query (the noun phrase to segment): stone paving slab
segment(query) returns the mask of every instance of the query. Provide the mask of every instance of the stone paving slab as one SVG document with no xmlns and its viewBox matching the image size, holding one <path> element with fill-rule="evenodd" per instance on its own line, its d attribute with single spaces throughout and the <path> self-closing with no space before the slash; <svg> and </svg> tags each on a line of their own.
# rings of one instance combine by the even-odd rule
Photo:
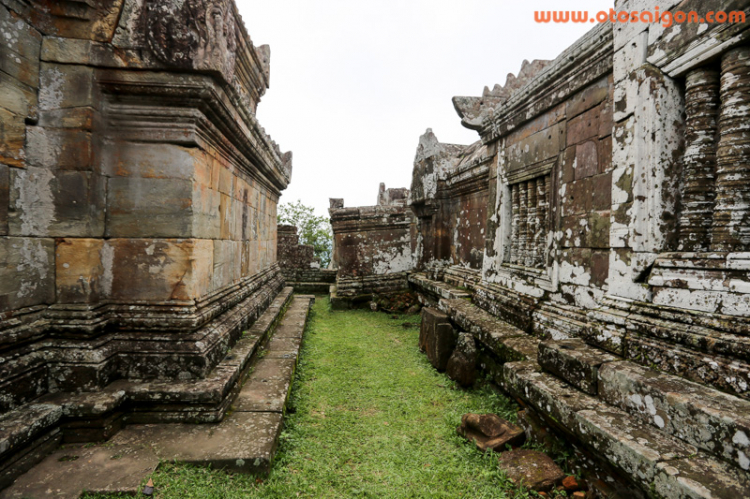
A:
<svg viewBox="0 0 750 499">
<path fill-rule="evenodd" d="M 235 411 L 254 411 L 283 412 L 290 390 L 296 363 L 296 357 L 292 358 L 265 358 L 260 362 L 257 370 L 253 372 L 240 393 L 234 405 Z"/>
<path fill-rule="evenodd" d="M 252 473 L 268 472 L 283 424 L 281 413 L 261 412 L 234 412 L 220 423 L 208 425 L 174 424 L 170 425 L 135 425 L 129 426 L 114 437 L 113 442 L 135 446 L 148 445 L 159 459 L 202 465 L 210 465 L 215 469 L 223 468 L 233 472 Z"/>
<path fill-rule="evenodd" d="M 274 337 L 285 338 L 290 338 L 301 339 L 304 331 L 302 327 L 296 324 L 290 325 L 283 323 L 276 331 L 274 334 Z"/>
<path fill-rule="evenodd" d="M 300 345 L 300 340 L 296 338 L 292 338 L 278 337 L 274 336 L 268 345 L 267 350 L 269 356 L 276 353 L 292 353 L 296 355 L 299 353 Z"/>
<path fill-rule="evenodd" d="M 123 493 L 134 494 L 138 492 L 142 480 L 153 472 L 159 464 L 159 458 L 148 445 L 117 444 L 110 443 L 91 447 L 81 444 L 65 445 L 50 455 L 34 468 L 33 473 L 27 473 L 18 478 L 12 487 L 0 493 L 1 499 L 22 498 L 45 498 L 68 499 L 78 498 L 85 491 L 101 493 Z"/>
</svg>

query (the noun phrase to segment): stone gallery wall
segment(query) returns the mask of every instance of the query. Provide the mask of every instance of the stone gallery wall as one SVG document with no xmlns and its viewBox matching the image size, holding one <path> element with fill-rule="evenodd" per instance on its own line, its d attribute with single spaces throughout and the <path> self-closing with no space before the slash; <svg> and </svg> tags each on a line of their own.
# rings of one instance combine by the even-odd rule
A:
<svg viewBox="0 0 750 499">
<path fill-rule="evenodd" d="M 294 287 L 295 292 L 327 294 L 331 285 L 335 283 L 336 271 L 332 269 L 322 269 L 320 262 L 314 255 L 314 246 L 300 244 L 296 226 L 288 225 L 278 225 L 277 229 L 278 239 L 278 262 L 287 284 Z"/>
<path fill-rule="evenodd" d="M 750 100 L 746 78 L 750 59 L 747 24 L 687 24 L 670 28 L 642 23 L 598 25 L 553 61 L 524 62 L 521 72 L 479 97 L 455 97 L 453 103 L 465 126 L 479 133 L 489 169 L 485 240 L 482 249 L 481 269 L 448 251 L 451 237 L 436 220 L 441 209 L 462 202 L 456 193 L 441 199 L 435 180 L 442 176 L 461 147 L 437 143 L 430 132 L 421 138 L 412 187 L 412 204 L 423 228 L 421 263 L 446 261 L 452 266 L 428 275 L 471 289 L 474 303 L 539 338 L 580 337 L 590 344 L 634 360 L 747 398 L 750 373 L 746 349 L 750 315 L 750 290 L 746 261 L 750 249 L 745 131 Z M 730 11 L 734 3 L 712 2 L 711 9 Z M 677 2 L 658 2 L 664 11 L 677 8 Z M 629 2 L 617 2 L 617 10 L 630 10 Z"/>
<path fill-rule="evenodd" d="M 480 266 L 467 265 L 450 250 L 451 236 L 438 221 L 442 209 L 462 202 L 456 192 L 441 197 L 440 178 L 447 178 L 461 146 L 439 143 L 429 131 L 421 138 L 413 175 L 411 205 L 420 222 L 421 250 L 408 281 L 432 314 L 439 308 L 450 331 L 443 358 L 462 355 L 454 340 L 460 330 L 472 335 L 479 355 L 466 369 L 479 369 L 525 405 L 527 431 L 549 428 L 566 439 L 597 489 L 605 490 L 607 497 L 746 497 L 750 488 L 747 416 L 750 412 L 750 160 L 750 23 L 660 25 L 640 22 L 600 24 L 551 61 L 524 62 L 519 74 L 475 97 L 456 97 L 452 100 L 464 126 L 478 132 L 488 164 L 485 231 Z M 618 12 L 659 7 L 662 12 L 750 11 L 745 1 L 658 2 L 615 1 Z"/>
<path fill-rule="evenodd" d="M 408 290 L 407 273 L 413 269 L 418 245 L 415 220 L 411 211 L 403 202 L 409 191 L 405 189 L 387 189 L 381 186 L 377 206 L 345 208 L 343 199 L 331 199 L 329 211 L 334 238 L 332 262 L 337 272 L 337 284 L 334 293 L 337 297 L 350 301 L 369 300 L 373 294 Z"/>
<path fill-rule="evenodd" d="M 429 128 L 420 139 L 414 163 L 410 203 L 413 211 L 418 218 L 418 228 L 421 250 L 417 268 L 435 270 L 452 265 L 478 270 L 482 268 L 489 188 L 488 183 L 492 154 L 480 141 L 468 146 L 441 143 Z"/>
<path fill-rule="evenodd" d="M 291 153 L 283 154 L 256 120 L 255 109 L 269 82 L 269 48 L 253 46 L 232 0 L 151 1 L 147 0 L 76 1 L 1 0 L 0 25 L 4 51 L 0 52 L 0 356 L 0 410 L 9 410 L 48 392 L 93 390 L 119 379 L 203 379 L 284 285 L 276 260 L 276 204 L 291 175 Z"/>
</svg>

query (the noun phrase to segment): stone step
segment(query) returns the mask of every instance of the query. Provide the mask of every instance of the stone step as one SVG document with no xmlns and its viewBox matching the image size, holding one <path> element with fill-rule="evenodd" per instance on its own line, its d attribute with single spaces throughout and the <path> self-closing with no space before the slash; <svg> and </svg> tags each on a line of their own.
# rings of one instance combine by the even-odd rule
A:
<svg viewBox="0 0 750 499">
<path fill-rule="evenodd" d="M 600 366 L 606 363 L 621 360 L 621 358 L 602 350 L 591 347 L 579 338 L 554 341 L 552 340 L 544 341 L 539 344 L 537 359 L 542 368 L 554 374 L 587 394 L 597 396 L 599 380 L 598 375 Z"/>
<path fill-rule="evenodd" d="M 750 475 L 742 469 L 747 420 L 750 413 L 743 400 L 674 376 L 661 374 L 589 346 L 579 339 L 541 342 L 499 319 L 466 299 L 440 299 L 438 306 L 459 327 L 471 333 L 495 355 L 492 362 L 480 361 L 499 385 L 550 421 L 560 431 L 583 444 L 629 479 L 651 497 L 676 498 L 721 498 L 750 497 Z M 658 412 L 664 423 L 662 428 L 652 413 L 657 405 L 676 429 L 666 432 L 667 420 Z M 718 442 L 706 443 L 707 436 L 715 432 L 722 438 Z M 706 423 L 725 426 L 701 434 L 698 429 L 706 430 Z M 707 450 L 724 458 L 735 458 L 730 462 L 718 459 Z M 542 366 L 554 373 L 543 372 Z"/>
<path fill-rule="evenodd" d="M 300 293 L 321 294 L 327 294 L 329 291 L 330 283 L 326 282 L 304 281 L 291 281 L 287 280 L 287 284 L 293 287 L 295 291 Z"/>
<path fill-rule="evenodd" d="M 483 310 L 467 300 L 461 299 L 441 299 L 438 306 L 462 329 L 471 333 L 503 362 L 516 361 L 536 358 L 538 346 L 540 340 L 527 334 L 520 329 L 515 327 Z"/>
<path fill-rule="evenodd" d="M 620 361 L 603 364 L 599 370 L 599 395 L 605 402 L 628 412 L 640 420 L 714 455 L 733 463 L 743 470 L 750 470 L 750 401 L 717 390 L 679 377 L 650 369 L 628 361 Z"/>
<path fill-rule="evenodd" d="M 221 422 L 206 424 L 133 424 L 126 427 L 105 444 L 95 446 L 67 445 L 48 456 L 38 465 L 17 479 L 14 484 L 0 494 L 0 498 L 43 497 L 52 492 L 55 497 L 76 498 L 85 490 L 106 493 L 118 492 L 136 494 L 143 480 L 154 471 L 161 460 L 176 461 L 247 473 L 265 473 L 269 471 L 283 426 L 283 411 L 290 389 L 309 309 L 314 300 L 312 296 L 299 295 L 294 297 L 270 340 L 263 356 L 257 360 L 238 395 L 232 410 Z M 231 359 L 239 366 L 242 362 L 238 359 Z"/>
<path fill-rule="evenodd" d="M 421 274 L 410 274 L 408 278 L 409 282 L 432 293 L 440 298 L 447 299 L 452 299 L 471 298 L 471 293 L 456 288 L 448 284 L 441 282 L 432 280 Z"/>
<path fill-rule="evenodd" d="M 11 483 L 19 475 L 41 460 L 46 454 L 34 450 L 50 440 L 52 433 L 58 441 L 74 442 L 107 440 L 118 432 L 124 423 L 186 422 L 199 423 L 221 421 L 240 388 L 239 380 L 262 343 L 292 298 L 292 288 L 287 287 L 278 294 L 266 310 L 205 379 L 181 381 L 115 381 L 99 391 L 74 394 L 60 392 L 45 395 L 0 416 L 0 486 Z M 18 462 L 26 458 L 27 464 L 19 468 Z"/>
<path fill-rule="evenodd" d="M 597 396 L 608 404 L 626 411 L 641 421 L 678 438 L 708 453 L 726 460 L 746 471 L 750 469 L 750 401 L 717 390 L 682 378 L 644 367 L 588 345 L 579 338 L 559 341 L 544 341 L 539 346 L 538 361 L 541 367 L 588 394 Z"/>
<path fill-rule="evenodd" d="M 660 431 L 652 426 L 645 424 L 623 410 L 608 405 L 596 398 L 577 390 L 551 374 L 543 372 L 535 361 L 504 363 L 503 388 L 532 406 L 536 410 L 558 424 L 559 429 L 571 435 L 591 449 L 632 480 L 650 496 L 668 498 L 719 498 L 750 497 L 750 478 L 746 472 L 701 452 L 695 447 Z"/>
</svg>

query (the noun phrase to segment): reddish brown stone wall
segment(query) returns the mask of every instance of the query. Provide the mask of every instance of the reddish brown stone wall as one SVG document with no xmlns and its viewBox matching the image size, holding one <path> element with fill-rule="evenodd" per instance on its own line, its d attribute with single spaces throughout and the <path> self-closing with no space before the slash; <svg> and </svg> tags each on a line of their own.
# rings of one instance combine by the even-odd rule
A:
<svg viewBox="0 0 750 499">
<path fill-rule="evenodd" d="M 422 269 L 458 265 L 479 270 L 482 266 L 489 195 L 488 175 L 491 157 L 486 149 L 480 142 L 467 146 L 440 143 L 430 129 L 420 139 L 413 174 L 411 206 L 419 221 L 418 228 L 421 245 L 417 266 Z"/>
<path fill-rule="evenodd" d="M 410 209 L 402 204 L 352 208 L 343 208 L 343 200 L 332 200 L 332 207 L 329 211 L 334 235 L 333 265 L 338 272 L 337 281 L 338 295 L 342 297 L 353 297 L 375 293 L 389 292 L 407 289 L 406 274 L 414 268 L 414 258 L 417 248 L 417 233 L 414 219 Z"/>
</svg>

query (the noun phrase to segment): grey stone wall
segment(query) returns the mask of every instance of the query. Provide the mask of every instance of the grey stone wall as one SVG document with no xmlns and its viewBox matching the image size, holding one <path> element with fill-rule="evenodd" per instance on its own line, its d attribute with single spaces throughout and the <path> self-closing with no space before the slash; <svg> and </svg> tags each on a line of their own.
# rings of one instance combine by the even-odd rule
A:
<svg viewBox="0 0 750 499">
<path fill-rule="evenodd" d="M 284 285 L 276 260 L 276 204 L 291 177 L 291 153 L 283 154 L 256 120 L 255 109 L 269 82 L 269 49 L 253 45 L 231 0 L 207 3 L 147 2 L 124 0 L 105 2 L 3 0 L 0 4 L 0 30 L 3 40 L 0 62 L 0 352 L 0 409 L 9 410 L 48 392 L 94 390 L 119 379 L 197 379 L 205 377 Z"/>
</svg>

